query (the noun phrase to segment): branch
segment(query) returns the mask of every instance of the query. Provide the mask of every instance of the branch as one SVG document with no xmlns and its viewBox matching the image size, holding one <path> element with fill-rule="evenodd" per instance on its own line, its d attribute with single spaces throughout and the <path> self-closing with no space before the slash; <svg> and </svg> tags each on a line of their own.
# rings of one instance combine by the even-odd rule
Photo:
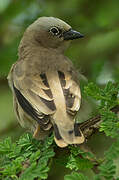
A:
<svg viewBox="0 0 119 180">
<path fill-rule="evenodd" d="M 79 123 L 79 126 L 80 128 L 83 132 L 85 136 L 86 137 L 87 137 L 93 134 L 99 127 L 99 125 L 101 121 L 101 117 L 102 116 L 98 115 L 97 116 L 90 118 L 87 120 L 81 123 Z M 117 114 L 119 111 L 119 105 L 116 106 L 111 109 L 112 113 L 113 112 Z"/>
</svg>

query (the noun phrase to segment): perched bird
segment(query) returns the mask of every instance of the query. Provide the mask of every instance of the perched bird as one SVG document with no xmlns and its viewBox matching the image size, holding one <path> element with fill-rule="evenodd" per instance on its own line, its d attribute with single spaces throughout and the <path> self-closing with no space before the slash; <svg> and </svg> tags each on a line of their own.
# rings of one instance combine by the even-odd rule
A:
<svg viewBox="0 0 119 180">
<path fill-rule="evenodd" d="M 52 127 L 54 131 L 54 137 L 56 144 L 60 147 L 65 147 L 69 144 L 80 144 L 84 142 L 84 136 L 76 122 L 76 115 L 80 108 L 81 100 L 81 95 L 79 83 L 78 74 L 74 67 L 72 63 L 64 54 L 64 52 L 68 47 L 71 41 L 75 39 L 81 38 L 84 36 L 76 31 L 72 29 L 70 25 L 61 20 L 57 18 L 51 17 L 40 17 L 32 24 L 27 28 L 20 43 L 18 53 L 19 58 L 17 62 L 13 65 L 10 72 L 8 76 L 8 81 L 13 93 L 14 102 L 14 106 L 18 120 L 22 127 L 24 127 L 32 131 L 34 137 L 42 139 L 49 133 Z"/>
</svg>

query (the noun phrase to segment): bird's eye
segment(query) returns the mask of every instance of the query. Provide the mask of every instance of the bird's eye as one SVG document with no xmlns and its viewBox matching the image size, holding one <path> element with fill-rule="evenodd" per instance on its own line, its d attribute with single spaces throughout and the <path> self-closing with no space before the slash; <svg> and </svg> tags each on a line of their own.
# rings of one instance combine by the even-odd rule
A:
<svg viewBox="0 0 119 180">
<path fill-rule="evenodd" d="M 61 32 L 61 30 L 56 27 L 52 27 L 50 30 L 51 33 L 56 36 L 60 34 Z"/>
</svg>

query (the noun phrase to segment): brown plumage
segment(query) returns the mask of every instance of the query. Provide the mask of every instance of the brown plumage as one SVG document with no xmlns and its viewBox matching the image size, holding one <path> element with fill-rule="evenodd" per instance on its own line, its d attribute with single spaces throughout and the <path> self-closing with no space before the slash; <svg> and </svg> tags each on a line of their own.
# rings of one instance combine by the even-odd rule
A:
<svg viewBox="0 0 119 180">
<path fill-rule="evenodd" d="M 17 117 L 22 127 L 24 127 L 28 129 L 34 133 L 34 137 L 41 139 L 45 137 L 50 131 L 52 126 L 54 130 L 54 135 L 56 144 L 61 147 L 65 147 L 69 144 L 79 144 L 84 142 L 84 136 L 75 122 L 76 115 L 79 110 L 81 101 L 81 96 L 79 84 L 78 75 L 70 60 L 65 56 L 64 57 L 64 52 L 67 48 L 71 40 L 76 39 L 82 37 L 82 36 L 79 32 L 73 31 L 71 27 L 66 23 L 58 18 L 50 17 L 41 17 L 28 27 L 24 34 L 19 47 L 19 59 L 12 67 L 8 77 L 8 80 L 13 93 L 14 101 L 14 105 Z"/>
</svg>

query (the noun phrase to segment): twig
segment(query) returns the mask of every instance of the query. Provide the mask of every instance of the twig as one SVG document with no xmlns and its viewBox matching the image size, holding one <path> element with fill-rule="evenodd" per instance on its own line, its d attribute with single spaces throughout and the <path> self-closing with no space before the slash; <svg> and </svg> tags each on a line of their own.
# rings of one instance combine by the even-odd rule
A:
<svg viewBox="0 0 119 180">
<path fill-rule="evenodd" d="M 90 118 L 84 122 L 80 123 L 79 124 L 81 130 L 82 130 L 86 137 L 91 135 L 94 131 L 98 129 L 99 128 L 99 124 L 101 121 L 101 117 L 102 116 L 98 115 L 97 116 Z M 111 109 L 112 113 L 113 112 L 117 114 L 119 111 L 119 105 L 116 106 Z M 91 134 L 89 132 L 89 134 L 86 132 L 90 130 L 88 129 L 92 129 L 92 130 Z"/>
</svg>

